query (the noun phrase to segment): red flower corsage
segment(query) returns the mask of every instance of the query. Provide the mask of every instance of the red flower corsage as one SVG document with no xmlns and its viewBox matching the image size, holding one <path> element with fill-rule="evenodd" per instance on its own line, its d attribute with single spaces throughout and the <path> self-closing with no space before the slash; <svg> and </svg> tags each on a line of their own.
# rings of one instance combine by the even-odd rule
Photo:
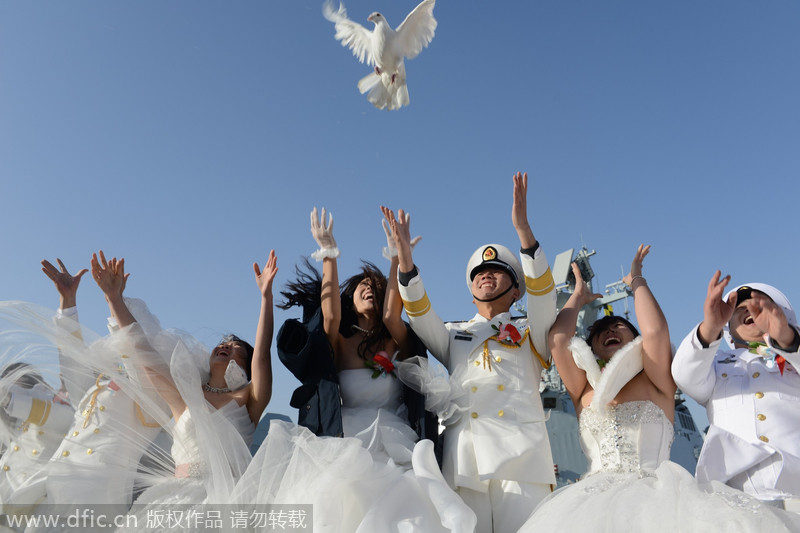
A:
<svg viewBox="0 0 800 533">
<path fill-rule="evenodd" d="M 499 327 L 493 324 L 492 327 L 497 333 L 495 337 L 498 342 L 509 345 L 519 346 L 522 339 L 522 336 L 517 328 L 512 323 L 503 324 L 501 323 Z"/>
<path fill-rule="evenodd" d="M 380 351 L 374 355 L 372 360 L 365 360 L 365 366 L 374 370 L 371 377 L 374 379 L 379 377 L 382 375 L 391 375 L 396 377 L 393 373 L 395 367 L 389 358 L 388 354 L 384 351 Z"/>
</svg>

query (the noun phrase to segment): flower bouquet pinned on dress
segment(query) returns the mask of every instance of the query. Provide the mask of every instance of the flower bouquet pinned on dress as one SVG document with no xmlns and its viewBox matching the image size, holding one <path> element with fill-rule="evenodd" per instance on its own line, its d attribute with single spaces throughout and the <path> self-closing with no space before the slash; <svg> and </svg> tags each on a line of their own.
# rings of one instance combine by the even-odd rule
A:
<svg viewBox="0 0 800 533">
<path fill-rule="evenodd" d="M 373 380 L 383 376 L 384 377 L 390 375 L 395 378 L 398 376 L 394 373 L 395 367 L 387 352 L 383 351 L 379 351 L 374 355 L 372 360 L 365 360 L 363 365 L 373 371 L 371 376 Z"/>
</svg>

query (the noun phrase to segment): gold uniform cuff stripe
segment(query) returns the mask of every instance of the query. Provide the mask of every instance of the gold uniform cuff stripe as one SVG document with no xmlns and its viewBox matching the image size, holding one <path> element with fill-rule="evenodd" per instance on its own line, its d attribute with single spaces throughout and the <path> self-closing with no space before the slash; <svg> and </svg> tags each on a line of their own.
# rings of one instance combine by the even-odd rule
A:
<svg viewBox="0 0 800 533">
<path fill-rule="evenodd" d="M 49 416 L 52 403 L 41 399 L 33 399 L 29 416 L 25 422 L 25 424 L 44 425 Z"/>
<path fill-rule="evenodd" d="M 551 270 L 548 268 L 544 274 L 536 278 L 532 278 L 526 277 L 525 279 L 527 292 L 531 295 L 536 296 L 544 295 L 555 289 L 554 281 Z"/>
<path fill-rule="evenodd" d="M 409 317 L 418 317 L 424 315 L 431 309 L 431 305 L 426 292 L 421 299 L 412 302 L 410 301 L 403 300 L 403 304 L 406 312 Z"/>
</svg>

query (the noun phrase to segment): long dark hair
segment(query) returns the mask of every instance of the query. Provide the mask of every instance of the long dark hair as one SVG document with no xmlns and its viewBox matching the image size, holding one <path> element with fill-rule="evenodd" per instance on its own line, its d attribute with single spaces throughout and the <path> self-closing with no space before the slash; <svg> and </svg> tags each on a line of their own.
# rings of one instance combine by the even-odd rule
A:
<svg viewBox="0 0 800 533">
<path fill-rule="evenodd" d="M 373 291 L 373 307 L 370 318 L 373 325 L 372 329 L 364 336 L 358 347 L 358 355 L 363 359 L 367 359 L 367 354 L 380 350 L 383 346 L 385 340 L 391 336 L 383 321 L 382 316 L 387 284 L 387 279 L 374 264 L 362 260 L 361 272 L 347 279 L 341 286 L 341 299 L 342 317 L 339 330 L 344 337 L 351 337 L 356 331 L 354 327 L 358 325 L 358 317 L 354 307 L 353 296 L 357 287 L 361 281 L 367 279 Z"/>
<path fill-rule="evenodd" d="M 358 317 L 354 307 L 353 296 L 358 284 L 363 280 L 368 279 L 373 292 L 372 329 L 367 333 L 358 346 L 358 355 L 365 360 L 368 354 L 381 349 L 385 340 L 391 336 L 382 319 L 382 315 L 387 283 L 387 279 L 375 264 L 362 260 L 361 272 L 345 280 L 340 286 L 341 308 L 341 317 L 339 332 L 343 337 L 348 338 L 355 334 L 358 323 Z M 309 320 L 321 305 L 322 278 L 320 273 L 310 262 L 308 258 L 304 258 L 303 263 L 294 267 L 297 277 L 295 281 L 287 283 L 286 288 L 280 292 L 285 300 L 277 306 L 286 310 L 298 305 L 303 308 L 303 322 Z"/>
</svg>

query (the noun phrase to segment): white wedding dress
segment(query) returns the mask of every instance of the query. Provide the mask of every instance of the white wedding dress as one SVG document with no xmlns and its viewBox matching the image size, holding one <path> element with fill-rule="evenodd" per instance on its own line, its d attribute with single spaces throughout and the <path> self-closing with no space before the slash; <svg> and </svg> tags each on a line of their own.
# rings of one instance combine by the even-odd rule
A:
<svg viewBox="0 0 800 533">
<path fill-rule="evenodd" d="M 475 515 L 447 485 L 441 474 L 433 452 L 433 442 L 424 440 L 414 444 L 417 434 L 404 422 L 399 382 L 394 377 L 383 375 L 373 379 L 369 368 L 340 372 L 343 419 L 345 438 L 317 437 L 304 427 L 272 420 L 269 433 L 235 490 L 234 501 L 244 503 L 297 505 L 308 504 L 313 505 L 313 531 L 328 533 L 416 532 L 421 533 L 454 532 L 473 533 L 476 521 Z"/>
<path fill-rule="evenodd" d="M 621 533 L 628 532 L 700 532 L 707 533 L 800 531 L 800 517 L 764 505 L 743 493 L 718 483 L 700 487 L 688 471 L 669 460 L 674 427 L 661 409 L 650 401 L 633 401 L 611 406 L 606 403 L 615 397 L 620 388 L 642 368 L 640 343 L 632 342 L 619 351 L 601 374 L 590 352 L 579 354 L 585 348 L 574 341 L 571 346 L 577 364 L 585 369 L 599 401 L 583 409 L 579 418 L 580 442 L 589 464 L 589 470 L 579 482 L 559 489 L 539 505 L 519 533 L 536 533 L 555 530 L 566 531 Z"/>
</svg>

